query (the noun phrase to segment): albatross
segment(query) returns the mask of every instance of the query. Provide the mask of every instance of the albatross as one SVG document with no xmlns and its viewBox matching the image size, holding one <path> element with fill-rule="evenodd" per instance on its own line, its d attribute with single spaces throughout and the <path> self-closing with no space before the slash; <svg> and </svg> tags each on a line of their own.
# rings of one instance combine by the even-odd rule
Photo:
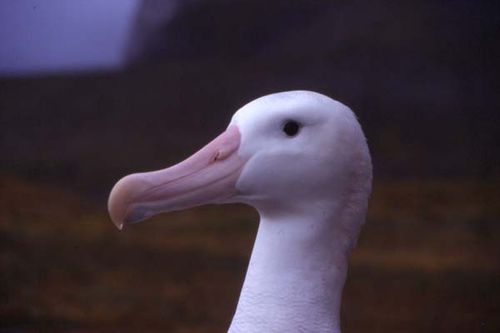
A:
<svg viewBox="0 0 500 333">
<path fill-rule="evenodd" d="M 293 332 L 340 332 L 340 309 L 342 292 L 347 273 L 349 255 L 356 243 L 360 229 L 365 220 L 372 180 L 371 158 L 363 131 L 353 112 L 347 106 L 324 95 L 309 91 L 287 91 L 261 97 L 245 105 L 234 114 L 226 130 L 200 150 L 183 162 L 162 170 L 128 175 L 117 182 L 110 194 L 108 207 L 111 219 L 119 229 L 162 212 L 175 211 L 206 204 L 243 203 L 254 207 L 260 215 L 259 226 L 247 271 L 236 310 L 228 331 L 232 333 Z"/>
</svg>

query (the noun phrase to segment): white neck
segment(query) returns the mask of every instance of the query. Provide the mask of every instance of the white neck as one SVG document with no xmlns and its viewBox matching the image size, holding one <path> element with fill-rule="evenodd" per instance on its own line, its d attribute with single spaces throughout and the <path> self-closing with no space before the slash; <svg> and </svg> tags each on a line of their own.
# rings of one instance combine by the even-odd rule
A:
<svg viewBox="0 0 500 333">
<path fill-rule="evenodd" d="M 329 332 L 340 332 L 340 322 L 339 313 L 342 293 L 347 271 L 347 259 L 352 243 L 346 231 L 341 226 L 345 224 L 334 219 L 341 219 L 340 214 L 316 214 L 321 215 L 307 218 L 303 217 L 266 216 L 261 213 L 261 219 L 253 251 L 235 315 L 229 329 L 229 333 L 278 332 Z"/>
</svg>

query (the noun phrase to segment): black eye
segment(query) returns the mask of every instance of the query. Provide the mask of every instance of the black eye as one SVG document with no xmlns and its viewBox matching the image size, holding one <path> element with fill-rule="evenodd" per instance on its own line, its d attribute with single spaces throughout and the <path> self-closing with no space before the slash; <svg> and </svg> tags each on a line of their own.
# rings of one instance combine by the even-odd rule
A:
<svg viewBox="0 0 500 333">
<path fill-rule="evenodd" d="M 287 136 L 292 137 L 298 134 L 299 131 L 301 126 L 299 123 L 293 120 L 289 120 L 287 121 L 286 121 L 283 127 L 283 131 Z"/>
</svg>

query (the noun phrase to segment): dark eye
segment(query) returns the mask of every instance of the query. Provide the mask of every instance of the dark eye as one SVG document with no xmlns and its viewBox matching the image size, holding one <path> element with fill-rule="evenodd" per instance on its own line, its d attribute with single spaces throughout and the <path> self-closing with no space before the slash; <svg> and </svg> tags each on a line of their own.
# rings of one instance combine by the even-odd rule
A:
<svg viewBox="0 0 500 333">
<path fill-rule="evenodd" d="M 301 126 L 297 121 L 291 120 L 287 120 L 283 126 L 283 131 L 287 136 L 292 137 L 298 134 L 299 131 Z"/>
</svg>

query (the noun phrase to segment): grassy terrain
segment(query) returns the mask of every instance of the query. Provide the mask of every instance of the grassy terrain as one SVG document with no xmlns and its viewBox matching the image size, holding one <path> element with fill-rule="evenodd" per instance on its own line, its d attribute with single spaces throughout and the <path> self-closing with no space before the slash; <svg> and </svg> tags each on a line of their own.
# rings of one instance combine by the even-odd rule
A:
<svg viewBox="0 0 500 333">
<path fill-rule="evenodd" d="M 256 231 L 258 216 L 252 209 L 241 206 L 208 207 L 156 217 L 154 221 L 133 226 L 119 233 L 107 217 L 104 203 L 97 205 L 79 194 L 47 184 L 29 182 L 13 177 L 2 176 L 0 180 L 0 332 L 225 332 L 235 307 Z M 375 184 L 368 220 L 352 258 L 342 306 L 343 332 L 497 332 L 500 328 L 500 224 L 499 185 L 494 183 L 423 181 L 383 181 Z"/>
</svg>

